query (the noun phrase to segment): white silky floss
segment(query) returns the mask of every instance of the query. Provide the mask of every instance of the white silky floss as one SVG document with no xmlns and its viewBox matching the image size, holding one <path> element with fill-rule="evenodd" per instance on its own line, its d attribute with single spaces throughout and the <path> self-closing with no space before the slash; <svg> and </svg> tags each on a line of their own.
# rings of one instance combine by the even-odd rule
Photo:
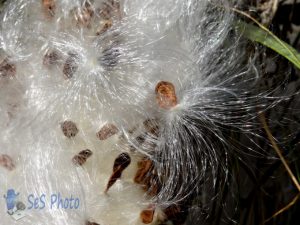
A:
<svg viewBox="0 0 300 225">
<path fill-rule="evenodd" d="M 219 51 L 228 35 L 233 17 L 230 13 L 208 0 L 152 0 L 148 1 L 132 0 L 121 1 L 119 14 L 111 20 L 100 20 L 98 9 L 106 3 L 111 6 L 118 1 L 58 0 L 53 1 L 21 0 L 10 0 L 4 6 L 0 19 L 0 38 L 1 60 L 7 59 L 17 68 L 14 76 L 0 75 L 0 154 L 9 155 L 14 161 L 16 168 L 10 171 L 0 166 L 0 193 L 6 194 L 26 205 L 25 216 L 15 221 L 7 212 L 8 203 L 3 199 L 0 203 L 0 224 L 39 225 L 83 225 L 88 220 L 103 225 L 143 225 L 139 214 L 151 204 L 158 205 L 152 224 L 158 224 L 160 206 L 179 201 L 189 195 L 195 185 L 207 176 L 205 172 L 199 174 L 199 168 L 215 168 L 220 156 L 214 143 L 209 143 L 214 137 L 224 143 L 218 129 L 219 124 L 240 127 L 243 116 L 237 119 L 234 113 L 247 108 L 251 103 L 240 106 L 241 101 L 246 101 L 246 91 L 239 88 L 253 85 L 257 74 L 251 72 L 251 66 L 238 70 L 239 52 L 234 45 L 229 44 L 228 50 Z M 133 180 L 137 169 L 137 162 L 144 156 L 150 157 L 157 165 L 159 176 L 169 174 L 169 179 L 165 180 L 160 194 L 152 199 Z M 146 119 L 158 119 L 160 123 L 161 135 L 153 140 L 157 148 L 153 149 L 132 142 L 129 131 L 141 125 Z M 174 108 L 167 110 L 160 108 L 156 101 L 155 88 L 160 81 L 170 81 L 175 87 L 178 103 Z M 131 155 L 131 164 L 106 194 L 105 189 L 113 170 L 114 161 L 122 151 Z M 105 140 L 99 140 L 96 135 L 100 128 L 109 123 L 116 126 L 119 132 Z M 94 154 L 81 166 L 75 166 L 71 159 L 83 149 L 90 149 Z M 65 121 L 73 121 L 79 130 L 77 136 L 69 138 L 62 133 L 61 124 Z M 78 199 L 79 207 L 70 207 L 70 198 Z M 195 125 L 208 125 L 208 133 Z M 61 199 L 60 208 L 55 202 L 55 196 Z M 204 157 L 199 165 L 198 155 Z M 137 147 L 133 152 L 130 145 Z M 54 54 L 46 59 L 48 53 Z"/>
</svg>

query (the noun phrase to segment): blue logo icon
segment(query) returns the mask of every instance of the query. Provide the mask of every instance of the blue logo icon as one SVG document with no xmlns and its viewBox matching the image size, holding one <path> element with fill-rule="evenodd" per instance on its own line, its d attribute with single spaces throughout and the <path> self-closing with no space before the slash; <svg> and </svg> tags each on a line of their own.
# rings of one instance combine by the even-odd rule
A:
<svg viewBox="0 0 300 225">
<path fill-rule="evenodd" d="M 7 195 L 4 195 L 4 197 L 6 200 L 7 210 L 9 211 L 7 211 L 9 215 L 13 215 L 15 206 L 16 206 L 17 198 L 19 195 L 19 193 L 16 193 L 14 189 L 10 189 L 7 191 Z"/>
<path fill-rule="evenodd" d="M 18 197 L 20 193 L 15 193 L 17 192 L 13 189 L 9 189 L 4 197 L 6 201 L 7 209 L 7 213 L 11 216 L 12 216 L 16 219 L 18 219 L 24 217 L 24 212 L 23 212 L 26 208 L 25 204 L 23 202 L 19 201 L 18 202 Z"/>
</svg>

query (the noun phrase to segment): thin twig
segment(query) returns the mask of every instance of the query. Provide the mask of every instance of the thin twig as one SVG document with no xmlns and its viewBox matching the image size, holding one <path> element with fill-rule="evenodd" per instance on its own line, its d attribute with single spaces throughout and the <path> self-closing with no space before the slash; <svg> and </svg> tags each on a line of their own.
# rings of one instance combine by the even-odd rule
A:
<svg viewBox="0 0 300 225">
<path fill-rule="evenodd" d="M 266 119 L 264 114 L 263 112 L 259 114 L 259 117 L 264 129 L 265 129 L 267 135 L 269 140 L 271 143 L 273 148 L 276 152 L 284 166 L 289 175 L 299 192 L 300 194 L 300 185 L 297 179 L 294 175 L 285 159 L 282 154 L 281 151 L 278 146 L 274 139 L 274 138 L 266 121 Z"/>
<path fill-rule="evenodd" d="M 264 223 L 265 223 L 276 217 L 282 213 L 286 211 L 295 204 L 298 200 L 300 196 L 300 194 L 298 193 L 289 204 L 288 204 L 279 210 L 271 216 L 271 217 L 264 221 Z"/>
</svg>

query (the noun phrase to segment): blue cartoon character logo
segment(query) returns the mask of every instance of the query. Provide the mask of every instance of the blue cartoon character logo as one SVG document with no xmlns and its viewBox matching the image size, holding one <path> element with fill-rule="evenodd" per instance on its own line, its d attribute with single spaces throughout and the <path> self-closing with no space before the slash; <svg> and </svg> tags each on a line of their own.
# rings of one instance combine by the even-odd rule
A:
<svg viewBox="0 0 300 225">
<path fill-rule="evenodd" d="M 5 200 L 6 198 L 7 210 L 9 211 L 7 211 L 9 215 L 13 215 L 15 210 L 17 198 L 19 195 L 19 193 L 16 193 L 14 189 L 10 189 L 7 191 L 7 195 L 4 195 Z"/>
<path fill-rule="evenodd" d="M 4 195 L 4 197 L 6 201 L 7 209 L 7 213 L 12 216 L 16 219 L 20 219 L 20 218 L 24 217 L 24 213 L 23 212 L 26 208 L 25 204 L 23 202 L 17 201 L 18 199 L 19 193 L 16 193 L 14 189 L 10 189 L 7 191 L 7 195 Z"/>
</svg>

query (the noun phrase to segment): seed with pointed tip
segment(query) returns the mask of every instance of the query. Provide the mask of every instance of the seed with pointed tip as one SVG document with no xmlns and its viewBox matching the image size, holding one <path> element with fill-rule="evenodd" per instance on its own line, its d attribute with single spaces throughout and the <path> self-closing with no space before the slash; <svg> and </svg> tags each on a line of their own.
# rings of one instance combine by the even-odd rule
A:
<svg viewBox="0 0 300 225">
<path fill-rule="evenodd" d="M 131 159 L 128 153 L 121 153 L 115 160 L 113 167 L 113 173 L 110 178 L 107 185 L 105 192 L 106 193 L 110 188 L 117 180 L 121 178 L 122 174 L 122 173 L 130 164 L 131 163 Z"/>
</svg>

